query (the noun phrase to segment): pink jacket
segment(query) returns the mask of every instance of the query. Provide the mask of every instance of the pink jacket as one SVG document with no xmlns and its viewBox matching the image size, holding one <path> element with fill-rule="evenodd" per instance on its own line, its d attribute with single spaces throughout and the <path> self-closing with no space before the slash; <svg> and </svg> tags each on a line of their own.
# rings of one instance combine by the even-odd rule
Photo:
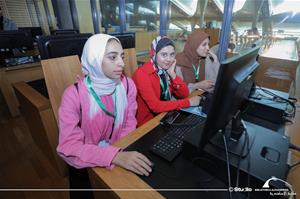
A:
<svg viewBox="0 0 300 199">
<path fill-rule="evenodd" d="M 69 164 L 77 168 L 92 167 L 100 166 L 101 167 L 110 167 L 113 158 L 120 150 L 120 148 L 112 146 L 98 146 L 98 143 L 102 140 L 108 140 L 113 123 L 113 119 L 105 114 L 100 108 L 98 113 L 92 118 L 89 117 L 89 102 L 88 91 L 82 79 L 77 81 L 78 91 L 74 85 L 69 86 L 64 92 L 59 110 L 59 142 L 57 149 L 58 154 Z M 126 78 L 122 77 L 122 82 L 128 93 L 127 96 L 127 107 L 124 113 L 124 120 L 122 125 L 117 129 L 115 129 L 109 142 L 112 143 L 127 135 L 134 130 L 135 130 L 137 122 L 135 116 L 137 107 L 136 98 L 136 88 L 132 80 L 128 78 L 128 86 L 127 83 Z M 112 95 L 108 96 L 102 96 L 101 100 L 108 110 L 113 112 L 114 109 Z M 115 99 L 117 101 L 123 99 Z M 80 113 L 80 112 L 82 112 L 82 118 Z"/>
</svg>

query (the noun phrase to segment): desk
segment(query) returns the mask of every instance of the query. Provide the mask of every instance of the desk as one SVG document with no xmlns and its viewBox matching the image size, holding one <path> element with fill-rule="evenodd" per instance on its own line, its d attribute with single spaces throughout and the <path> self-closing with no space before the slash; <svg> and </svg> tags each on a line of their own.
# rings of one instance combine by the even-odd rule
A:
<svg viewBox="0 0 300 199">
<path fill-rule="evenodd" d="M 16 66 L 14 66 L 7 68 L 1 68 L 0 71 L 0 80 L 1 90 L 10 112 L 13 117 L 14 117 L 20 114 L 18 107 L 19 107 L 19 103 L 14 92 L 12 85 L 13 83 L 21 81 L 30 81 L 39 79 L 43 78 L 43 74 L 40 62 L 36 62 L 36 63 L 25 64 Z"/>
<path fill-rule="evenodd" d="M 58 144 L 58 134 L 59 134 L 57 125 L 51 105 L 50 100 L 46 97 L 49 93 L 44 93 L 45 89 L 41 89 L 41 93 L 34 87 L 30 86 L 30 82 L 28 83 L 22 82 L 12 83 L 15 90 L 15 93 L 20 103 L 20 110 L 22 115 L 26 121 L 28 127 L 30 131 L 32 137 L 35 143 L 44 154 L 50 161 L 52 165 L 63 178 L 67 175 L 67 169 L 65 164 L 63 160 L 57 155 L 56 148 Z M 42 87 L 46 88 L 44 80 L 34 81 L 42 85 Z"/>
<path fill-rule="evenodd" d="M 256 72 L 255 77 L 256 80 L 261 86 L 287 92 L 295 91 L 296 72 L 299 62 L 298 51 L 296 46 L 296 42 L 291 40 L 279 40 L 270 46 L 263 49 L 265 51 L 261 53 L 258 60 L 260 64 L 260 66 Z"/>
<path fill-rule="evenodd" d="M 33 140 L 38 141 L 38 145 L 42 150 L 46 156 L 50 158 L 60 173 L 65 175 L 62 160 L 58 157 L 55 149 L 57 145 L 58 130 L 56 124 L 53 112 L 48 99 L 43 99 L 43 96 L 23 82 L 14 84 L 18 95 L 22 97 L 23 106 L 22 110 L 27 114 L 26 118 L 30 118 L 28 125 L 35 128 L 31 130 Z M 97 168 L 89 169 L 89 172 L 92 184 L 94 188 L 137 189 L 149 189 L 149 191 L 125 191 L 103 192 L 95 192 L 96 196 L 100 195 L 99 198 L 144 198 L 162 198 L 164 197 L 154 190 L 146 183 L 133 173 L 116 166 L 112 171 L 102 168 Z M 162 113 L 157 116 L 127 136 L 115 143 L 115 145 L 124 148 L 145 135 L 159 124 L 160 119 L 166 114 Z M 295 120 L 295 124 L 288 126 L 286 134 L 290 136 L 293 143 L 299 145 L 300 145 L 300 110 L 298 107 Z M 292 169 L 288 177 L 288 180 L 293 186 L 296 193 L 300 193 L 300 183 L 299 181 L 300 173 L 299 167 Z M 294 159 L 296 160 L 300 159 L 300 153 L 294 153 Z"/>
<path fill-rule="evenodd" d="M 94 188 L 111 188 L 115 189 L 119 188 L 134 189 L 151 189 L 151 187 L 134 174 L 130 172 L 119 167 L 115 167 L 114 169 L 110 171 L 104 168 L 94 168 L 89 170 L 90 177 L 91 179 L 91 183 Z M 150 131 L 158 125 L 160 120 L 165 114 L 160 114 L 136 130 L 131 134 L 117 142 L 115 145 L 124 148 L 137 140 Z M 103 192 L 95 192 L 96 199 L 100 195 L 107 194 L 106 198 L 109 193 L 112 198 L 122 198 L 126 199 L 133 198 L 162 198 L 164 197 L 154 190 L 152 191 L 125 191 Z M 295 119 L 295 124 L 291 125 L 286 128 L 287 129 L 286 134 L 291 136 L 291 141 L 296 144 L 300 144 L 299 134 L 300 130 L 300 111 L 298 107 Z M 296 167 L 289 173 L 288 180 L 293 186 L 293 188 L 296 193 L 300 193 L 300 181 L 299 183 L 300 172 L 299 168 Z M 294 158 L 299 160 L 300 156 L 299 152 L 293 154 Z"/>
<path fill-rule="evenodd" d="M 96 167 L 98 168 L 89 169 L 89 173 L 91 181 L 93 188 L 111 188 L 118 189 L 116 188 L 125 189 L 153 189 L 143 181 L 135 174 L 120 167 L 117 166 L 110 171 L 108 169 L 102 168 Z M 158 125 L 160 120 L 166 113 L 162 113 L 157 116 L 137 129 L 132 133 L 115 143 L 114 145 L 120 147 L 124 148 L 128 146 L 143 136 L 154 128 Z M 100 192 L 95 192 L 96 199 L 97 198 L 105 194 L 107 194 L 105 198 L 110 196 L 111 198 L 138 199 L 142 198 L 145 199 L 159 199 L 164 197 L 154 190 L 152 191 L 125 191 L 105 192 L 106 193 Z"/>
<path fill-rule="evenodd" d="M 118 189 L 116 188 L 125 189 L 152 189 L 149 185 L 142 180 L 135 174 L 120 167 L 117 166 L 110 171 L 104 168 L 100 168 L 100 167 L 89 169 L 90 180 L 93 188 L 111 188 Z M 152 191 L 126 191 L 104 192 L 94 192 L 96 198 L 109 198 L 140 199 L 140 198 L 147 199 L 159 199 L 164 197 L 154 190 Z M 125 148 L 145 135 L 153 129 L 158 125 L 161 119 L 166 113 L 161 113 L 154 118 L 143 125 L 127 136 L 116 142 L 114 145 L 123 148 Z M 192 96 L 197 95 L 202 93 L 199 91 L 197 91 L 192 94 Z"/>
</svg>

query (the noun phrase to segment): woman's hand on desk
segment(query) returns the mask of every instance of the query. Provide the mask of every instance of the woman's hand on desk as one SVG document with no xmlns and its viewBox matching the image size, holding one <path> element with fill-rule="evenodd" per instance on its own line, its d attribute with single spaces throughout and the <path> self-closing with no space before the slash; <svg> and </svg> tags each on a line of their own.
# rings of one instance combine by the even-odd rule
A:
<svg viewBox="0 0 300 199">
<path fill-rule="evenodd" d="M 204 80 L 199 82 L 198 82 L 194 84 L 194 90 L 199 89 L 201 89 L 205 91 L 209 91 L 213 89 L 215 84 L 214 83 L 213 81 L 209 80 Z"/>
<path fill-rule="evenodd" d="M 152 173 L 151 165 L 152 167 L 152 164 L 150 160 L 147 157 L 140 153 L 135 151 L 130 151 L 132 152 L 120 152 L 116 155 L 112 161 L 113 164 L 117 165 L 126 169 L 134 172 L 140 175 L 144 175 L 148 176 L 151 171 Z"/>
<path fill-rule="evenodd" d="M 194 96 L 189 99 L 190 105 L 191 106 L 199 106 L 201 98 L 200 96 Z"/>
</svg>

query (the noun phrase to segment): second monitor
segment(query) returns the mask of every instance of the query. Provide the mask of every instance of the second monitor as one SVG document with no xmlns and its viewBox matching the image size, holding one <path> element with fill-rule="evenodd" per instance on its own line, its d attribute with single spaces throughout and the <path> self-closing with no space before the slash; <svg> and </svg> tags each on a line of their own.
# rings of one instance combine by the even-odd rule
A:
<svg viewBox="0 0 300 199">
<path fill-rule="evenodd" d="M 268 179 L 275 176 L 285 180 L 287 168 L 289 140 L 287 137 L 280 135 L 284 132 L 275 132 L 271 129 L 268 129 L 243 120 L 243 113 L 248 107 L 247 100 L 252 90 L 254 83 L 254 79 L 253 75 L 259 65 L 257 61 L 259 47 L 255 47 L 237 57 L 233 57 L 223 62 L 220 67 L 213 96 L 205 124 L 204 126 L 198 125 L 186 135 L 184 139 L 183 152 L 185 157 L 192 159 L 203 155 L 208 157 L 217 164 L 224 163 L 222 167 L 223 171 L 210 171 L 220 176 L 227 173 L 230 170 L 239 170 L 243 171 L 243 180 L 247 179 L 247 176 L 251 176 L 251 181 L 256 185 L 261 186 Z M 231 169 L 225 169 L 231 164 Z M 239 174 L 234 173 L 237 179 Z"/>
<path fill-rule="evenodd" d="M 37 39 L 38 43 L 38 47 L 40 52 L 41 59 L 45 59 L 75 55 L 81 56 L 83 49 L 85 43 L 92 34 L 88 33 L 87 33 L 82 34 L 62 35 L 60 35 L 42 36 Z"/>
<path fill-rule="evenodd" d="M 117 37 L 120 41 L 122 45 L 123 49 L 135 48 L 135 33 L 131 32 L 123 33 L 114 32 L 116 33 L 108 33 L 111 35 Z"/>
<path fill-rule="evenodd" d="M 245 138 L 241 124 L 241 116 L 246 106 L 246 103 L 252 87 L 254 84 L 254 79 L 253 75 L 259 65 L 257 61 L 258 52 L 260 48 L 256 47 L 247 52 L 242 55 L 228 59 L 221 64 L 216 83 L 214 92 L 208 110 L 208 115 L 204 126 L 201 126 L 201 129 L 197 128 L 194 129 L 195 132 L 191 140 L 197 151 L 202 150 L 214 136 L 224 134 L 228 137 L 228 141 L 232 140 L 232 139 L 241 141 L 229 145 L 229 151 L 234 154 L 239 155 L 241 150 L 243 140 L 239 140 Z M 186 136 L 187 143 L 189 143 L 190 136 Z M 247 155 L 243 151 L 242 156 Z M 222 147 L 224 143 L 220 143 Z M 251 139 L 250 143 L 254 141 Z"/>
</svg>

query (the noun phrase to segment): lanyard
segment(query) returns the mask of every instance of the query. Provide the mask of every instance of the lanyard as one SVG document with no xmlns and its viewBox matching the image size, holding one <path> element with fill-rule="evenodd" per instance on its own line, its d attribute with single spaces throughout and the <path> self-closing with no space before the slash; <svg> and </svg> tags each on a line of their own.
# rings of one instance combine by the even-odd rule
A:
<svg viewBox="0 0 300 199">
<path fill-rule="evenodd" d="M 114 113 L 109 112 L 106 108 L 104 104 L 103 104 L 101 100 L 97 95 L 93 88 L 92 87 L 90 78 L 88 75 L 87 79 L 88 87 L 90 92 L 93 96 L 97 103 L 100 107 L 106 114 L 107 115 L 111 117 L 115 120 L 115 119 L 117 116 L 117 112 L 116 108 L 117 110 L 116 103 L 116 94 L 115 90 L 113 93 L 114 97 Z"/>
<path fill-rule="evenodd" d="M 163 91 L 163 95 L 164 99 L 170 99 L 167 97 L 170 97 L 169 86 L 168 86 L 170 82 L 169 78 L 168 80 L 167 78 L 167 88 L 165 88 L 165 86 L 160 76 L 161 75 L 158 75 L 160 80 L 160 86 L 161 86 Z"/>
<path fill-rule="evenodd" d="M 199 78 L 200 64 L 199 62 L 197 69 L 196 68 L 194 64 L 192 64 L 195 77 L 195 80 L 198 81 L 199 79 Z"/>
</svg>

